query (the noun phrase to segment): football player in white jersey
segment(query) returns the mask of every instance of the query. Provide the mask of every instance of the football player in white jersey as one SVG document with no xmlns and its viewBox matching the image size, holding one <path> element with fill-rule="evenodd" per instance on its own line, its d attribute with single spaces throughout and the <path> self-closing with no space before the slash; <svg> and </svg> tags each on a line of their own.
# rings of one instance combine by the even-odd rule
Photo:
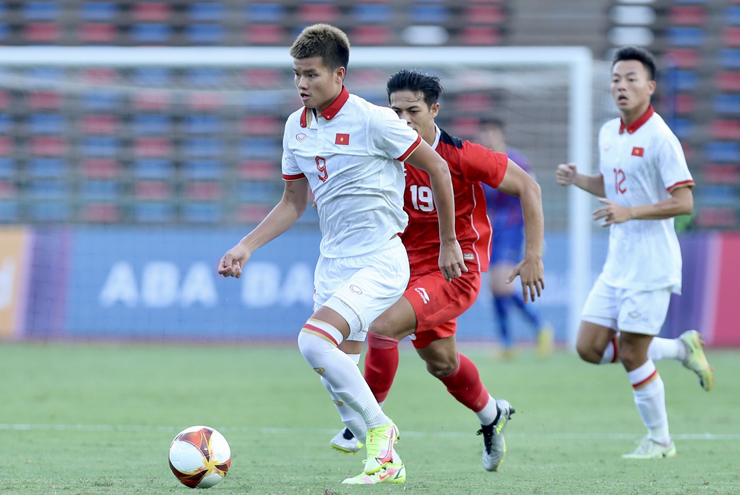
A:
<svg viewBox="0 0 740 495">
<path fill-rule="evenodd" d="M 287 120 L 284 134 L 282 167 L 285 189 L 281 200 L 261 223 L 223 256 L 218 271 L 221 275 L 238 277 L 253 252 L 291 227 L 305 211 L 310 189 L 314 194 L 322 235 L 319 258 L 315 273 L 314 313 L 302 328 L 298 338 L 299 349 L 308 363 L 320 376 L 346 425 L 367 448 L 364 472 L 343 482 L 361 485 L 371 478 L 374 482 L 397 483 L 405 481 L 405 468 L 394 447 L 399 435 L 398 428 L 382 411 L 351 355 L 359 357 L 370 323 L 399 299 L 406 288 L 409 278 L 408 257 L 398 234 L 404 231 L 408 218 L 403 209 L 404 180 L 403 161 L 428 172 L 439 217 L 440 238 L 439 267 L 448 282 L 467 271 L 456 236 L 453 188 L 447 163 L 389 108 L 376 106 L 348 92 L 343 84 L 349 59 L 350 44 L 345 33 L 333 26 L 318 23 L 303 30 L 291 47 L 296 88 L 305 107 L 293 113 Z"/>
<path fill-rule="evenodd" d="M 579 174 L 575 164 L 560 164 L 556 173 L 558 183 L 564 186 L 574 185 L 598 197 L 603 206 L 594 211 L 594 218 L 610 229 L 607 260 L 584 306 L 576 347 L 581 358 L 589 363 L 604 364 L 621 361 L 633 387 L 634 401 L 648 431 L 647 436 L 634 452 L 622 456 L 631 459 L 675 457 L 676 449 L 669 433 L 663 382 L 655 367 L 654 360 L 669 358 L 677 359 L 698 375 L 703 388 L 708 391 L 713 386 L 713 372 L 703 352 L 701 336 L 694 330 L 685 331 L 678 339 L 657 338 L 666 317 L 671 293 L 680 293 L 682 260 L 673 217 L 691 213 L 693 208 L 693 182 L 679 141 L 650 103 L 656 87 L 655 77 L 656 67 L 652 54 L 642 48 L 625 47 L 616 51 L 612 67 L 611 92 L 621 116 L 604 124 L 599 135 L 600 170 L 598 175 Z"/>
</svg>

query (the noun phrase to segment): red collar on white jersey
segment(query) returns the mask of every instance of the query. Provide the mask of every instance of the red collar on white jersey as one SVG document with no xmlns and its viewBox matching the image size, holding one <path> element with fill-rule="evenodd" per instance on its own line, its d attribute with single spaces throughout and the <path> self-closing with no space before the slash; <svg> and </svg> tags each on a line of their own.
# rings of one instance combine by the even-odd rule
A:
<svg viewBox="0 0 740 495">
<path fill-rule="evenodd" d="M 637 131 L 640 127 L 648 121 L 651 116 L 655 113 L 651 104 L 645 113 L 631 124 L 626 127 L 624 123 L 620 118 L 620 126 L 619 133 L 622 134 L 626 130 L 628 134 L 632 134 Z"/>
<path fill-rule="evenodd" d="M 344 84 L 340 93 L 337 98 L 333 101 L 325 111 L 321 112 L 321 116 L 327 120 L 332 120 L 338 113 L 347 101 L 349 98 L 349 93 Z M 308 109 L 306 106 L 301 114 L 300 125 L 305 128 L 309 125 L 308 116 Z"/>
</svg>

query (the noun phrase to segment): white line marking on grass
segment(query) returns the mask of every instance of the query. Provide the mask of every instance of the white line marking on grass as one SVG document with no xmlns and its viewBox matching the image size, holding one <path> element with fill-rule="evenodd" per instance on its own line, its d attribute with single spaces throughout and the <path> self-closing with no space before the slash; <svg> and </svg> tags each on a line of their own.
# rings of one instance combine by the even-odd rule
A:
<svg viewBox="0 0 740 495">
<path fill-rule="evenodd" d="M 98 431 L 121 432 L 165 432 L 176 433 L 181 431 L 187 427 L 167 426 L 121 425 L 86 425 L 80 424 L 72 425 L 34 424 L 0 424 L 0 430 L 29 431 L 50 430 L 57 431 Z M 633 440 L 640 438 L 644 435 L 623 433 L 547 433 L 522 433 L 512 432 L 507 433 L 507 437 L 522 438 L 537 438 L 568 439 L 573 440 L 588 439 Z M 336 430 L 320 429 L 272 428 L 220 427 L 216 427 L 222 433 L 260 433 L 270 435 L 303 435 L 307 434 L 326 435 L 336 434 Z M 740 434 L 686 433 L 681 434 L 672 434 L 673 439 L 680 440 L 740 441 Z M 450 431 L 444 432 L 410 431 L 404 430 L 401 435 L 412 437 L 466 437 L 475 436 L 470 432 L 462 432 Z"/>
</svg>

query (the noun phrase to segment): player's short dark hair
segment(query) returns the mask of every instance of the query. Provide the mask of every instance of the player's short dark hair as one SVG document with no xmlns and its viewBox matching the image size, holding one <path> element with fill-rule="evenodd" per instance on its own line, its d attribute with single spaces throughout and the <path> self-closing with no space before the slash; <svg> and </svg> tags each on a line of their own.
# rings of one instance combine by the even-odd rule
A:
<svg viewBox="0 0 740 495">
<path fill-rule="evenodd" d="M 347 68 L 349 62 L 350 44 L 348 37 L 342 30 L 334 26 L 319 23 L 305 28 L 296 39 L 290 49 L 290 55 L 296 59 L 302 59 L 316 57 L 321 57 L 324 66 L 332 70 L 342 67 Z"/>
<path fill-rule="evenodd" d="M 628 46 L 617 49 L 613 58 L 612 68 L 620 61 L 635 60 L 641 62 L 648 72 L 650 80 L 655 80 L 657 70 L 655 57 L 647 50 L 641 47 L 629 46 Z"/>
<path fill-rule="evenodd" d="M 505 124 L 503 120 L 499 118 L 495 117 L 482 117 L 479 122 L 480 127 L 494 127 L 501 130 L 502 132 L 505 131 Z"/>
<path fill-rule="evenodd" d="M 386 87 L 388 96 L 395 92 L 408 90 L 414 93 L 422 93 L 423 99 L 429 107 L 435 104 L 444 91 L 439 77 L 423 73 L 417 70 L 400 70 L 392 75 L 389 79 Z"/>
</svg>

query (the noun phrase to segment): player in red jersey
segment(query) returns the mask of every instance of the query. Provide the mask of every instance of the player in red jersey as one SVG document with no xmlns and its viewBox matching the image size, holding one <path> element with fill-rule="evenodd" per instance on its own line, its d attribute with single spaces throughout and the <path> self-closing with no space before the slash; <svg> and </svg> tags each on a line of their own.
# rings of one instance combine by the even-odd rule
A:
<svg viewBox="0 0 740 495">
<path fill-rule="evenodd" d="M 508 283 L 520 276 L 524 299 L 534 301 L 544 288 L 542 253 L 544 222 L 540 190 L 534 179 L 502 153 L 495 153 L 485 147 L 453 137 L 437 127 L 434 120 L 439 111 L 438 99 L 442 91 L 439 78 L 415 71 L 401 70 L 388 79 L 387 88 L 391 108 L 448 162 L 455 194 L 456 232 L 468 271 L 460 277 L 449 282 L 438 274 L 437 263 L 440 245 L 436 210 L 427 173 L 406 164 L 406 187 L 403 206 L 409 217 L 409 225 L 401 236 L 408 253 L 411 271 L 410 282 L 403 296 L 371 324 L 368 336 L 369 347 L 365 359 L 365 378 L 379 403 L 385 401 L 394 379 L 399 360 L 398 342 L 409 335 L 431 374 L 440 379 L 454 397 L 478 416 L 484 438 L 483 463 L 486 470 L 495 471 L 501 463 L 506 449 L 503 436 L 504 429 L 514 409 L 505 399 L 493 400 L 482 383 L 477 368 L 469 358 L 458 352 L 455 337 L 458 317 L 476 301 L 481 285 L 481 273 L 488 269 L 492 232 L 481 182 L 521 199 L 526 235 L 525 257 L 512 271 Z M 331 441 L 333 447 L 346 452 L 357 451 L 363 433 L 346 429 Z M 361 345 L 345 351 L 351 354 L 359 354 Z M 377 482 L 368 476 L 367 483 Z"/>
</svg>

